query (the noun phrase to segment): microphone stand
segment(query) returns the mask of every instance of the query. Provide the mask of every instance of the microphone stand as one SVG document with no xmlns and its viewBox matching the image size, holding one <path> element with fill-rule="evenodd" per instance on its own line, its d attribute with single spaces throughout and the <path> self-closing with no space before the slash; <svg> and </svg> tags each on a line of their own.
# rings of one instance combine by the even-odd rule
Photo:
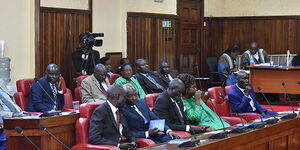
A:
<svg viewBox="0 0 300 150">
<path fill-rule="evenodd" d="M 293 108 L 292 109 L 293 113 L 290 113 L 285 115 L 280 118 L 282 119 L 292 119 L 296 117 L 297 117 L 297 113 L 295 113 L 294 106 L 291 104 L 289 94 L 287 92 L 286 85 L 285 87 L 285 82 L 282 82 L 282 86 L 284 87 L 285 93 L 287 96 L 289 105 Z"/>
<path fill-rule="evenodd" d="M 226 131 L 225 126 L 222 119 L 221 118 L 217 112 L 216 108 L 211 100 L 212 100 L 211 98 L 210 103 L 212 104 L 213 108 L 215 111 L 217 115 L 221 122 L 223 129 L 223 131 L 212 135 L 208 138 L 211 139 L 221 139 L 227 137 L 228 137 L 228 133 L 230 132 Z"/>
<path fill-rule="evenodd" d="M 264 93 L 263 93 L 261 88 L 259 87 L 258 89 L 264 98 L 264 99 L 270 107 L 273 112 L 275 112 L 272 106 L 269 101 L 266 97 Z M 274 118 L 266 120 L 265 122 L 268 124 L 274 124 L 278 122 L 280 120 L 274 116 L 273 115 Z"/>
</svg>

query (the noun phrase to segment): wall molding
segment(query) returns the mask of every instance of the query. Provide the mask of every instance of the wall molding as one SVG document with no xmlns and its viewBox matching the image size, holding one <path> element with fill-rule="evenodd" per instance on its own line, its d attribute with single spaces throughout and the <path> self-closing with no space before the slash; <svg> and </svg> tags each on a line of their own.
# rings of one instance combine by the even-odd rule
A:
<svg viewBox="0 0 300 150">
<path fill-rule="evenodd" d="M 159 18 L 172 18 L 176 19 L 179 17 L 176 15 L 166 14 L 150 13 L 133 12 L 127 12 L 127 16 L 130 17 L 144 17 Z"/>
<path fill-rule="evenodd" d="M 291 16 L 246 16 L 230 17 L 204 17 L 204 21 L 223 21 L 227 20 L 225 21 L 242 20 L 275 20 L 282 19 L 280 20 L 287 19 L 300 19 L 300 15 L 293 15 Z"/>
</svg>

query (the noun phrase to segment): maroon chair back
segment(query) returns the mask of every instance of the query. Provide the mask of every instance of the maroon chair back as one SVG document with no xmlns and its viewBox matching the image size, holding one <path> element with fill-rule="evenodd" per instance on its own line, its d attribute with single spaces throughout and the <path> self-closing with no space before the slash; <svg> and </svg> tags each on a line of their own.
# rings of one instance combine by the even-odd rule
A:
<svg viewBox="0 0 300 150">
<path fill-rule="evenodd" d="M 215 112 L 216 112 L 217 115 L 222 116 L 231 116 L 231 111 L 228 101 L 224 99 L 208 99 L 206 103 L 208 107 Z"/>
<path fill-rule="evenodd" d="M 112 74 L 111 76 L 110 74 L 109 80 L 110 84 L 114 84 L 115 80 L 120 77 L 120 74 Z"/>
<path fill-rule="evenodd" d="M 79 110 L 80 108 L 80 117 L 76 122 L 76 144 L 80 144 L 83 143 L 87 144 L 89 143 L 88 138 L 89 138 L 89 134 L 90 120 L 93 113 L 96 108 L 103 103 L 95 102 L 90 102 L 92 103 L 87 103 L 81 104 Z"/>
<path fill-rule="evenodd" d="M 81 86 L 82 81 L 87 77 L 91 76 L 89 75 L 83 75 L 76 78 L 77 83 L 77 87 Z"/>
<path fill-rule="evenodd" d="M 81 84 L 84 79 L 89 76 L 91 75 L 83 75 L 81 76 L 80 76 L 76 78 L 77 84 L 77 86 L 74 91 L 75 100 L 80 102 L 80 105 L 82 103 L 81 92 Z"/>
<path fill-rule="evenodd" d="M 28 103 L 29 101 L 30 89 L 31 85 L 35 82 L 33 78 L 27 78 L 25 79 L 17 80 L 16 83 L 17 88 L 17 92 L 14 94 L 14 98 L 17 104 L 22 110 L 26 110 L 27 108 Z"/>
<path fill-rule="evenodd" d="M 145 100 L 149 107 L 152 112 L 154 108 L 154 104 L 157 98 L 160 94 L 161 93 L 154 93 L 152 94 L 147 94 L 144 99 L 145 99 Z"/>
<path fill-rule="evenodd" d="M 29 101 L 30 89 L 32 84 L 35 82 L 33 78 L 28 78 L 19 80 L 16 81 L 17 91 L 14 95 L 15 100 L 17 104 L 18 105 L 19 105 L 22 110 L 27 110 L 27 106 Z M 62 78 L 62 87 L 64 94 L 64 106 L 63 110 L 66 110 L 73 109 L 73 102 L 72 104 L 73 98 L 71 92 L 66 86 L 66 84 L 64 78 Z"/>
<path fill-rule="evenodd" d="M 225 93 L 227 97 L 229 93 L 229 91 L 233 86 L 234 85 L 230 85 L 225 87 L 225 91 L 227 93 Z"/>
</svg>

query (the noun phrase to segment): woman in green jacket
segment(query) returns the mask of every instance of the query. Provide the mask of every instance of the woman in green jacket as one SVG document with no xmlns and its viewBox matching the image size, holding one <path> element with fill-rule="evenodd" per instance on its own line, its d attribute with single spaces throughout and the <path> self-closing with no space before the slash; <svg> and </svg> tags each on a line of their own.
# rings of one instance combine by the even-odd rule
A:
<svg viewBox="0 0 300 150">
<path fill-rule="evenodd" d="M 183 102 L 185 109 L 186 116 L 189 121 L 196 123 L 199 125 L 210 126 L 210 129 L 215 130 L 221 129 L 223 128 L 222 124 L 223 121 L 225 128 L 231 126 L 225 121 L 223 119 L 221 123 L 221 121 L 219 117 L 205 104 L 201 98 L 202 92 L 203 91 L 197 90 L 195 79 L 192 75 L 188 74 L 181 74 L 176 78 L 179 78 L 185 85 L 185 91 L 183 94 Z"/>
<path fill-rule="evenodd" d="M 144 98 L 146 95 L 144 91 L 140 85 L 138 81 L 134 76 L 133 78 L 133 73 L 132 68 L 130 64 L 124 64 L 120 66 L 120 67 L 121 76 L 120 77 L 116 79 L 115 84 L 122 85 L 124 85 L 128 83 L 133 85 L 136 89 L 138 96 L 138 98 Z"/>
</svg>

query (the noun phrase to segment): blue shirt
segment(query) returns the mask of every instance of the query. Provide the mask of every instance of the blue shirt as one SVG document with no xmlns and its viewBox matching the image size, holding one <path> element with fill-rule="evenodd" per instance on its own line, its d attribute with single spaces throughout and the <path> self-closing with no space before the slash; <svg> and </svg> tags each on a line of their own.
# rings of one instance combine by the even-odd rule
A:
<svg viewBox="0 0 300 150">
<path fill-rule="evenodd" d="M 1 94 L 3 98 L 8 99 L 8 100 L 12 98 L 5 92 L 1 89 L 0 90 L 0 94 Z M 4 110 L 4 111 L 8 112 L 12 112 L 11 111 L 7 106 L 6 104 L 2 102 L 2 106 Z M 0 135 L 0 141 L 6 141 L 6 137 L 4 136 L 4 132 L 1 132 Z M 0 117 L 0 123 L 4 124 L 3 123 L 3 119 L 1 115 Z"/>
</svg>

